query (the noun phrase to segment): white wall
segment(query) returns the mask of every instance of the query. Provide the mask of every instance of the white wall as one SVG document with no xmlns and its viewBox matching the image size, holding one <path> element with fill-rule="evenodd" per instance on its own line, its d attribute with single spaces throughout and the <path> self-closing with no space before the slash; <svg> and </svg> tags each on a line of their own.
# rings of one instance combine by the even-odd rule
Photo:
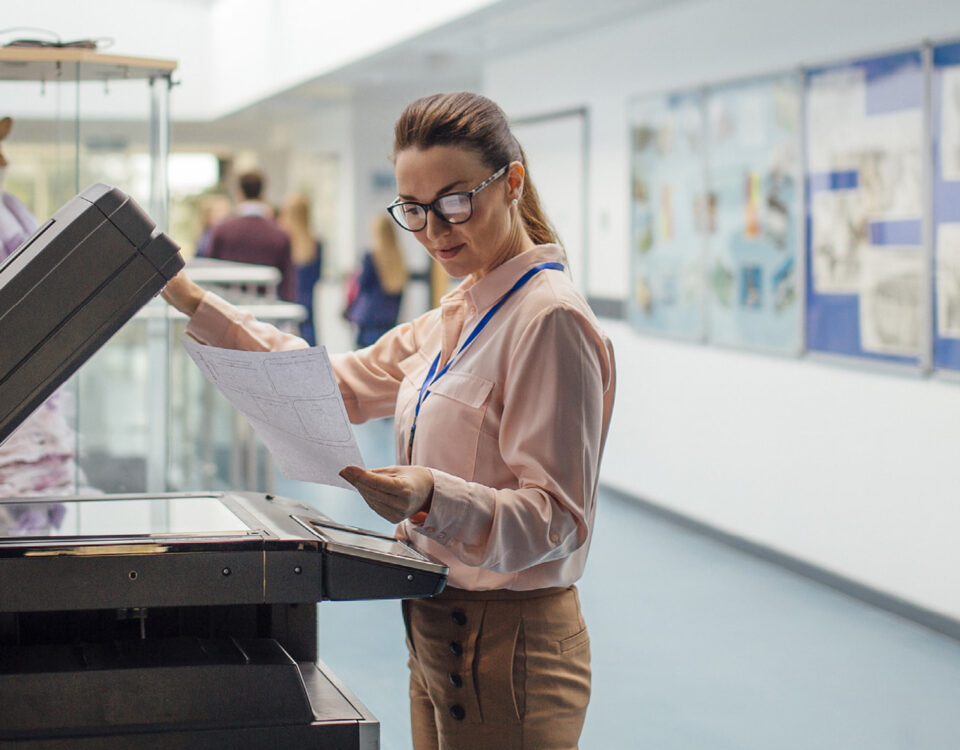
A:
<svg viewBox="0 0 960 750">
<path fill-rule="evenodd" d="M 586 284 L 586 266 L 584 250 L 584 237 L 586 202 L 585 188 L 586 156 L 584 146 L 584 132 L 587 126 L 584 113 L 566 113 L 526 123 L 513 124 L 512 131 L 523 146 L 526 162 L 530 170 L 530 180 L 537 190 L 539 199 L 564 246 L 567 267 L 573 279 L 582 289 Z"/>
<path fill-rule="evenodd" d="M 335 197 L 337 237 L 325 237 L 324 275 L 333 275 L 352 266 L 356 241 L 354 220 L 356 187 L 355 182 L 355 141 L 353 108 L 348 102 L 343 104 L 318 110 L 308 117 L 301 117 L 292 122 L 288 134 L 288 173 L 295 178 L 286 185 L 286 189 L 299 190 L 304 189 L 303 181 L 309 178 L 308 169 L 311 156 L 319 154 L 335 155 L 338 163 L 339 186 Z"/>
<path fill-rule="evenodd" d="M 956 427 L 960 422 L 960 385 L 932 379 L 856 369 L 811 360 L 771 357 L 639 336 L 621 322 L 607 322 L 618 355 L 619 389 L 603 472 L 604 482 L 937 612 L 960 619 L 960 497 Z M 949 0 L 781 0 L 694 0 L 674 4 L 615 27 L 490 61 L 485 68 L 484 90 L 516 118 L 585 105 L 590 115 L 589 190 L 589 294 L 627 298 L 629 163 L 626 108 L 631 96 L 783 69 L 960 35 L 960 3 Z"/>
</svg>

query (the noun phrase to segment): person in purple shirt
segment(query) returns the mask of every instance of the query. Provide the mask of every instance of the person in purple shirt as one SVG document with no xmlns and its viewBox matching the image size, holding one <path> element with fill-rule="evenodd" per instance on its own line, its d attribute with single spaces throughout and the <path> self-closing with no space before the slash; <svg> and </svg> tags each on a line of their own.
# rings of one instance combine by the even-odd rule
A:
<svg viewBox="0 0 960 750">
<path fill-rule="evenodd" d="M 70 394 L 63 389 L 54 393 L 23 422 L 0 446 L 0 497 L 13 497 L 37 495 L 66 495 L 75 493 L 77 484 L 86 482 L 75 461 L 76 436 L 69 419 Z M 39 223 L 28 208 L 15 196 L 3 190 L 8 162 L 0 151 L 0 265 L 15 252 L 39 227 Z M 4 520 L 0 533 L 16 533 L 59 525 L 63 509 L 54 502 L 48 506 L 25 505 L 8 509 L 9 517 Z M 0 141 L 12 130 L 12 118 L 0 118 Z"/>
<path fill-rule="evenodd" d="M 236 208 L 234 215 L 224 220 L 214 227 L 210 236 L 208 257 L 230 261 L 272 266 L 280 270 L 281 276 L 278 294 L 281 299 L 294 302 L 296 295 L 296 276 L 292 258 L 289 234 L 275 221 L 273 209 L 261 199 L 265 180 L 259 172 L 251 171 L 240 175 L 239 186 L 243 199 Z"/>
<path fill-rule="evenodd" d="M 4 190 L 4 185 L 8 163 L 1 150 L 0 153 L 0 262 L 11 254 L 39 227 L 37 220 L 22 202 L 14 196 Z M 13 122 L 9 116 L 0 120 L 0 140 L 4 139 L 11 131 Z"/>
</svg>

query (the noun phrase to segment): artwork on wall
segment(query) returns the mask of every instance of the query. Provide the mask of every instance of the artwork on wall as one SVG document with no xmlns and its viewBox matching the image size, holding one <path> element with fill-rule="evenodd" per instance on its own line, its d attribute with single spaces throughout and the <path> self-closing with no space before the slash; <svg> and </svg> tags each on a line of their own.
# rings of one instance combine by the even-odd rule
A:
<svg viewBox="0 0 960 750">
<path fill-rule="evenodd" d="M 675 95 L 647 97 L 634 103 L 631 112 L 632 193 L 631 202 L 631 281 L 628 308 L 631 321 L 638 329 L 693 339 L 701 339 L 704 332 L 703 244 L 705 227 L 709 219 L 704 197 L 703 176 L 704 131 L 702 97 L 695 92 Z"/>
<path fill-rule="evenodd" d="M 925 280 L 923 159 L 924 143 L 924 65 L 919 49 L 807 72 L 805 90 L 807 256 L 806 332 L 809 350 L 913 364 L 920 364 L 924 349 L 927 296 Z"/>
<path fill-rule="evenodd" d="M 708 339 L 716 343 L 795 354 L 801 348 L 800 261 L 800 146 L 801 90 L 798 76 L 788 75 L 755 80 L 711 89 L 706 94 L 706 183 L 707 187 L 706 280 L 708 307 Z"/>
<path fill-rule="evenodd" d="M 630 106 L 631 165 L 630 320 L 638 331 L 781 354 L 818 353 L 905 366 L 918 371 L 960 371 L 960 41 L 956 41 L 804 70 L 636 99 Z"/>
<path fill-rule="evenodd" d="M 932 114 L 931 119 L 933 155 L 933 238 L 934 246 L 933 365 L 940 368 L 960 369 L 960 42 L 937 47 L 933 51 Z"/>
</svg>

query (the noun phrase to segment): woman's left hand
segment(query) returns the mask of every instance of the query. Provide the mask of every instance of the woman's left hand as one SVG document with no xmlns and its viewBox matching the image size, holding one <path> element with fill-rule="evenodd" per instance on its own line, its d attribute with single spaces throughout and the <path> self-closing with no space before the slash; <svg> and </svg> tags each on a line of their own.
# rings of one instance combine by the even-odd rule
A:
<svg viewBox="0 0 960 750">
<path fill-rule="evenodd" d="M 419 512 L 429 512 L 434 487 L 433 476 L 428 469 L 418 466 L 394 466 L 371 470 L 366 470 L 356 466 L 347 466 L 340 472 L 340 476 L 355 487 L 367 503 L 377 514 L 393 523 L 397 523 Z"/>
</svg>

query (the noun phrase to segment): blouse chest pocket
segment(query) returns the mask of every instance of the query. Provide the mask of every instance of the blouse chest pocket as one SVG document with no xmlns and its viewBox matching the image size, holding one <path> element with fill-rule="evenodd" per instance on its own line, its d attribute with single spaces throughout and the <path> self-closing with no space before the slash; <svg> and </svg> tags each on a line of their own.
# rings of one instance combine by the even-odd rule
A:
<svg viewBox="0 0 960 750">
<path fill-rule="evenodd" d="M 417 352 L 398 362 L 398 366 L 404 377 L 401 387 L 418 390 L 424 379 L 429 368 L 429 363 L 421 353 Z"/>
<path fill-rule="evenodd" d="M 480 432 L 493 388 L 494 382 L 472 374 L 451 369 L 430 386 L 429 393 L 422 404 L 417 424 L 417 433 L 413 461 L 470 480 L 474 479 Z"/>
</svg>

